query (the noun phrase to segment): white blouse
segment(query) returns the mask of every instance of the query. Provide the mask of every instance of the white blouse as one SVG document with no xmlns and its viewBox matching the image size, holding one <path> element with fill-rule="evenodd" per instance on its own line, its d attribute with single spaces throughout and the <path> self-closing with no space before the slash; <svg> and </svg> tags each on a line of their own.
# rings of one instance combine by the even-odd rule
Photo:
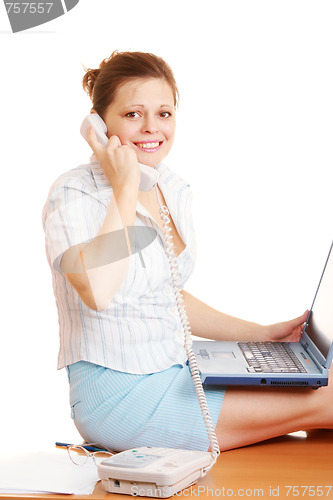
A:
<svg viewBox="0 0 333 500">
<path fill-rule="evenodd" d="M 100 311 L 95 311 L 86 306 L 60 269 L 60 261 L 65 251 L 72 246 L 93 239 L 101 228 L 112 196 L 112 189 L 100 165 L 93 155 L 89 164 L 81 165 L 60 176 L 51 187 L 43 212 L 43 223 L 46 239 L 46 254 L 52 272 L 53 288 L 58 311 L 60 343 L 58 369 L 82 360 L 125 372 L 143 374 L 161 371 L 175 364 L 185 364 L 186 356 L 183 346 L 184 334 L 177 307 L 168 258 L 164 246 L 164 233 L 159 225 L 141 204 L 137 201 L 135 226 L 144 226 L 156 229 L 157 236 L 148 246 L 130 256 L 128 270 L 120 287 L 107 308 Z M 167 166 L 161 163 L 156 168 L 160 174 L 158 183 L 178 232 L 186 247 L 177 258 L 179 273 L 178 287 L 182 288 L 193 271 L 196 251 L 191 212 L 192 195 L 189 185 Z"/>
</svg>

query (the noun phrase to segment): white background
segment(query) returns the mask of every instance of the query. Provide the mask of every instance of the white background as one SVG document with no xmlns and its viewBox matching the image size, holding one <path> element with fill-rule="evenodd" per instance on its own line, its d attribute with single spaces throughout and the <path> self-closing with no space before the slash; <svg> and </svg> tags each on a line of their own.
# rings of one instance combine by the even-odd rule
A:
<svg viewBox="0 0 333 500">
<path fill-rule="evenodd" d="M 181 94 L 176 144 L 166 162 L 191 184 L 194 195 L 194 214 L 199 253 L 196 270 L 186 288 L 200 299 L 229 314 L 265 324 L 298 316 L 310 306 L 332 238 L 332 143 L 333 121 L 332 23 L 333 9 L 331 1 L 285 0 L 208 0 L 204 2 L 181 0 L 164 2 L 128 0 L 80 0 L 79 4 L 65 16 L 37 28 L 17 34 L 11 34 L 4 6 L 0 4 L 1 120 L 1 184 L 0 207 L 2 236 L 1 249 L 1 449 L 18 446 L 38 448 L 50 446 L 57 440 L 81 442 L 70 417 L 66 371 L 57 372 L 58 326 L 50 273 L 45 256 L 41 212 L 51 184 L 63 172 L 87 161 L 91 152 L 78 132 L 81 121 L 90 109 L 90 102 L 80 86 L 84 67 L 95 67 L 115 49 L 149 51 L 164 57 L 174 70 Z"/>
</svg>

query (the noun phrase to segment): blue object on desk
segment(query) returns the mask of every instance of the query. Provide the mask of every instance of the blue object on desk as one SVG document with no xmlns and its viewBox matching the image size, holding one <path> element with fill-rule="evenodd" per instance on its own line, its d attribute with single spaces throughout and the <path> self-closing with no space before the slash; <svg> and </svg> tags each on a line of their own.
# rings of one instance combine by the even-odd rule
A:
<svg viewBox="0 0 333 500">
<path fill-rule="evenodd" d="M 97 451 L 109 451 L 106 449 L 101 447 L 97 447 L 89 445 L 80 444 L 80 445 L 77 444 L 67 443 L 56 442 L 55 445 L 61 447 L 74 446 L 81 446 L 81 447 L 86 449 L 86 450 L 94 452 Z"/>
</svg>

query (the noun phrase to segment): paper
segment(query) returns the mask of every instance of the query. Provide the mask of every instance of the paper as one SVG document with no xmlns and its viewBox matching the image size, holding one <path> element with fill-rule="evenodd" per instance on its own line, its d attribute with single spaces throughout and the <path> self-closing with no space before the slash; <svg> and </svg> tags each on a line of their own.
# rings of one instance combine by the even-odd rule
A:
<svg viewBox="0 0 333 500">
<path fill-rule="evenodd" d="M 0 455 L 0 493 L 30 493 L 34 492 L 72 494 L 78 494 L 87 495 L 92 493 L 98 480 L 97 468 L 91 458 L 83 465 L 78 466 L 73 464 L 68 456 L 67 451 L 63 450 L 56 450 L 52 451 L 47 451 L 11 455 Z"/>
</svg>

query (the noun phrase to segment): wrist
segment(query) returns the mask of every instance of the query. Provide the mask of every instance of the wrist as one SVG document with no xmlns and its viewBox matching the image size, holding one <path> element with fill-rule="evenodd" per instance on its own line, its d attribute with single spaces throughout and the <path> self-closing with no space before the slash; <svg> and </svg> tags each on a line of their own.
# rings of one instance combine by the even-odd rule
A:
<svg viewBox="0 0 333 500">
<path fill-rule="evenodd" d="M 265 342 L 270 340 L 270 326 L 268 325 L 264 325 L 257 323 L 250 323 L 247 331 L 245 336 L 247 341 L 260 342 Z"/>
<path fill-rule="evenodd" d="M 131 182 L 132 183 L 124 183 L 117 185 L 113 186 L 113 193 L 117 200 L 121 198 L 126 198 L 135 200 L 135 202 L 137 201 L 138 197 L 139 190 L 139 186 Z"/>
<path fill-rule="evenodd" d="M 261 329 L 262 341 L 272 341 L 272 329 L 273 325 L 261 325 L 262 328 Z"/>
</svg>

